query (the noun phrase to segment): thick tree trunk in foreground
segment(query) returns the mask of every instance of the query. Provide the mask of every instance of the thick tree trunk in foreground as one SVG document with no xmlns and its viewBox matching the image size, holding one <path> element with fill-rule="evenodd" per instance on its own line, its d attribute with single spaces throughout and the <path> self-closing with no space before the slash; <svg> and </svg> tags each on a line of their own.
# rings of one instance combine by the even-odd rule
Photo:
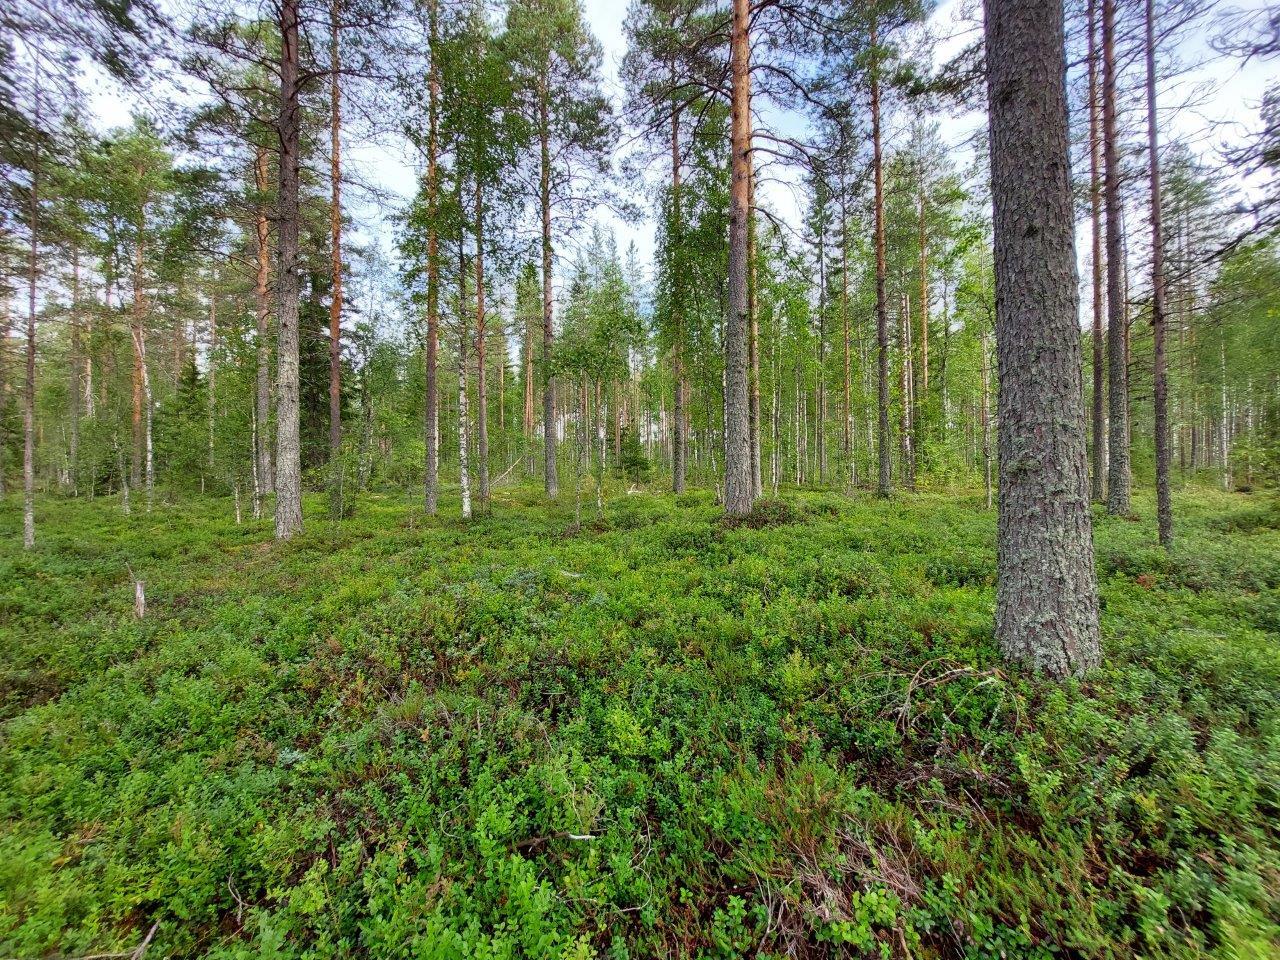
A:
<svg viewBox="0 0 1280 960">
<path fill-rule="evenodd" d="M 254 517 L 261 517 L 264 498 L 274 490 L 267 430 L 270 419 L 270 404 L 271 400 L 269 322 L 270 312 L 269 269 L 270 256 L 269 243 L 269 227 L 265 198 L 268 187 L 268 151 L 260 146 L 257 151 L 255 167 L 255 183 L 258 199 L 256 214 L 256 274 L 255 278 L 256 350 L 255 421 L 254 449 L 256 480 L 254 492 Z"/>
<path fill-rule="evenodd" d="M 1161 544 L 1167 548 L 1173 544 L 1173 527 L 1169 471 L 1171 458 L 1168 413 L 1166 358 L 1166 307 L 1162 221 L 1161 177 L 1158 152 L 1156 76 L 1155 69 L 1154 0 L 1146 0 L 1145 23 L 1147 113 L 1152 243 L 1152 315 L 1153 337 L 1154 415 L 1158 536 Z"/>
<path fill-rule="evenodd" d="M 730 211 L 729 218 L 728 317 L 725 333 L 725 466 L 724 507 L 727 515 L 743 515 L 750 511 L 753 501 L 753 484 L 751 479 L 748 348 L 748 250 L 749 184 L 751 163 L 749 121 L 750 97 L 749 53 L 749 0 L 734 0 L 731 49 L 732 98 Z"/>
<path fill-rule="evenodd" d="M 302 528 L 302 505 L 299 392 L 299 145 L 300 111 L 298 81 L 299 65 L 299 0 L 281 0 L 281 93 L 279 111 L 280 158 L 278 212 L 278 332 L 277 433 L 275 535 L 277 539 L 289 539 Z"/>
<path fill-rule="evenodd" d="M 1121 213 L 1117 123 L 1115 45 L 1115 0 L 1101 0 L 1103 35 L 1103 102 L 1104 186 L 1106 217 L 1107 331 L 1109 426 L 1109 451 L 1107 509 L 1113 515 L 1127 514 L 1130 510 L 1131 477 L 1130 470 L 1126 304 L 1122 272 L 1124 268 Z"/>
<path fill-rule="evenodd" d="M 1103 285 L 1101 161 L 1100 154 L 1100 115 L 1098 97 L 1097 0 L 1089 0 L 1087 20 L 1088 30 L 1088 65 L 1091 230 L 1092 252 L 1091 276 L 1092 290 L 1092 374 L 1093 386 L 1092 409 L 1092 473 L 1091 496 L 1094 501 L 1101 502 L 1105 500 L 1107 451 L 1104 378 L 1105 372 L 1103 315 L 1104 308 Z"/>
<path fill-rule="evenodd" d="M 424 497 L 427 515 L 435 515 L 438 508 L 439 478 L 439 320 L 438 235 L 437 229 L 439 180 L 438 159 L 438 120 L 440 84 L 438 62 L 438 14 L 436 0 L 431 0 L 428 12 L 430 48 L 427 163 L 427 204 L 428 208 L 427 265 L 427 330 L 425 350 L 425 385 L 426 395 L 424 421 L 425 458 Z"/>
<path fill-rule="evenodd" d="M 1070 187 L 1062 0 L 985 0 L 992 175 L 997 318 L 999 503 L 996 637 L 1005 655 L 1057 678 L 1081 673 L 1099 663 L 1098 601 L 1087 490 L 1085 422 L 1081 392 L 1077 280 Z"/>
<path fill-rule="evenodd" d="M 878 406 L 877 439 L 879 473 L 877 491 L 880 496 L 887 497 L 892 494 L 892 477 L 889 417 L 889 345 L 886 294 L 886 249 L 883 168 L 878 63 L 873 60 L 870 69 L 870 88 L 873 152 L 876 325 L 878 375 Z M 871 25 L 870 40 L 873 51 L 878 41 L 877 25 L 873 18 Z"/>
</svg>

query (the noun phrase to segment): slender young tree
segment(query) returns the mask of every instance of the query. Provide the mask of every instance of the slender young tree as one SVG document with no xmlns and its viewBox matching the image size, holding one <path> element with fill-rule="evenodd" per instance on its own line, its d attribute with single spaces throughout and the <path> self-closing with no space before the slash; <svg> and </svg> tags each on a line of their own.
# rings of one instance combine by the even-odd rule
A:
<svg viewBox="0 0 1280 960">
<path fill-rule="evenodd" d="M 427 324 L 425 352 L 425 385 L 426 393 L 424 431 L 425 459 L 424 498 L 427 515 L 435 515 L 438 508 L 439 478 L 439 239 L 437 222 L 439 218 L 439 109 L 440 89 L 438 0 L 428 0 L 428 35 L 429 49 L 427 165 L 426 174 L 427 228 L 426 255 L 427 286 L 426 295 Z"/>
<path fill-rule="evenodd" d="M 1102 6 L 1103 64 L 1103 93 L 1102 97 L 1106 231 L 1108 408 L 1109 414 L 1107 508 L 1112 515 L 1126 515 L 1130 510 L 1131 478 L 1130 474 L 1128 365 L 1126 299 L 1124 289 L 1123 229 L 1121 204 L 1116 84 L 1115 29 L 1115 0 L 1100 0 Z"/>
<path fill-rule="evenodd" d="M 1099 663 L 1098 600 L 1087 489 L 1085 421 L 1081 391 L 1077 280 L 1070 182 L 1062 0 L 984 0 L 995 251 L 999 489 L 996 637 L 1005 655 L 1057 678 L 1079 674 Z"/>
<path fill-rule="evenodd" d="M 870 102 L 873 152 L 873 187 L 875 267 L 875 305 L 876 321 L 878 414 L 877 427 L 878 479 L 877 492 L 882 498 L 892 495 L 891 442 L 889 420 L 889 341 L 886 284 L 886 257 L 883 153 L 881 129 L 881 96 L 879 71 L 878 26 L 873 15 L 870 26 L 871 63 L 869 67 Z"/>
<path fill-rule="evenodd" d="M 1104 299 L 1102 238 L 1103 234 L 1097 39 L 1098 31 L 1098 0 L 1089 0 L 1087 13 L 1090 181 L 1089 189 L 1091 217 L 1092 362 L 1092 499 L 1099 503 L 1105 499 L 1106 483 L 1106 450 L 1104 329 L 1103 324 Z"/>
<path fill-rule="evenodd" d="M 1145 44 L 1150 210 L 1150 220 L 1152 236 L 1152 303 L 1154 436 L 1156 458 L 1155 469 L 1158 535 L 1160 543 L 1167 548 L 1173 545 L 1173 526 L 1170 484 L 1171 453 L 1168 414 L 1168 394 L 1166 348 L 1166 302 L 1162 216 L 1161 176 L 1158 145 L 1155 17 L 1154 0 L 1145 0 Z"/>
<path fill-rule="evenodd" d="M 330 242 L 331 298 L 329 314 L 329 375 L 328 379 L 329 413 L 330 505 L 334 517 L 340 516 L 343 509 L 341 450 L 342 434 L 341 409 L 341 318 L 343 306 L 341 180 L 341 147 L 340 140 L 341 118 L 340 57 L 339 51 L 341 0 L 331 0 L 330 11 L 330 184 L 331 190 L 330 213 Z"/>
</svg>

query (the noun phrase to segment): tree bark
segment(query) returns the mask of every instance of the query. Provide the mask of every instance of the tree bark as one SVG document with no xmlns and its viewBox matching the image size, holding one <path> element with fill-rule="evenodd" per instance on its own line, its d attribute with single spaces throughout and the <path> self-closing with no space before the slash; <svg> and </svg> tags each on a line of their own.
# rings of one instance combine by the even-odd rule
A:
<svg viewBox="0 0 1280 960">
<path fill-rule="evenodd" d="M 340 127 L 341 121 L 339 37 L 340 0 L 331 0 L 330 15 L 330 91 L 331 111 L 330 134 L 331 143 L 330 174 L 331 195 L 330 214 L 330 261 L 332 284 L 329 317 L 329 444 L 331 509 L 337 517 L 342 513 L 342 469 L 340 461 L 342 434 L 341 411 L 341 316 L 343 305 L 342 251 L 341 244 L 341 174 Z"/>
<path fill-rule="evenodd" d="M 268 150 L 260 146 L 256 151 L 255 182 L 258 199 L 256 210 L 256 269 L 255 284 L 256 334 L 256 356 L 255 415 L 257 427 L 254 439 L 255 466 L 257 481 L 254 491 L 254 517 L 260 517 L 264 498 L 274 490 L 272 477 L 270 452 L 266 432 L 270 417 L 271 394 L 269 325 L 270 309 L 269 274 L 269 224 L 265 201 L 268 184 Z"/>
<path fill-rule="evenodd" d="M 299 0 L 281 0 L 281 89 L 278 123 L 280 146 L 278 214 L 278 257 L 277 432 L 275 530 L 276 539 L 289 539 L 302 528 L 302 501 L 299 394 L 299 149 L 300 123 L 299 84 Z"/>
<path fill-rule="evenodd" d="M 23 397 L 23 428 L 24 434 L 23 457 L 23 548 L 29 550 L 35 546 L 34 486 L 35 482 L 35 430 L 34 425 L 36 353 L 37 284 L 39 275 L 40 179 L 40 155 L 38 146 L 34 152 L 31 175 L 30 198 L 28 285 L 28 313 L 26 329 L 25 374 Z M 39 75 L 37 71 L 36 80 L 36 101 L 39 106 Z"/>
<path fill-rule="evenodd" d="M 72 285 L 69 322 L 70 348 L 70 378 L 68 398 L 70 426 L 69 461 L 69 479 L 73 495 L 78 493 L 79 455 L 81 407 L 80 402 L 82 385 L 81 380 L 82 351 L 80 311 L 80 269 L 79 246 L 72 244 Z"/>
<path fill-rule="evenodd" d="M 467 359 L 467 345 L 470 335 L 470 323 L 467 315 L 466 262 L 462 242 L 459 239 L 459 265 L 458 278 L 459 284 L 458 307 L 458 356 L 457 360 L 459 469 L 462 518 L 470 519 L 472 512 L 471 491 L 469 469 L 469 423 L 467 385 L 468 376 Z"/>
<path fill-rule="evenodd" d="M 728 318 L 725 333 L 725 462 L 724 505 L 726 515 L 739 516 L 749 512 L 754 499 L 750 457 L 749 372 L 748 359 L 748 262 L 749 181 L 751 176 L 749 38 L 749 0 L 733 0 L 731 52 L 732 94 L 731 115 L 731 174 L 728 270 Z"/>
<path fill-rule="evenodd" d="M 687 464 L 687 414 L 685 401 L 683 347 L 684 333 L 682 264 L 678 257 L 673 263 L 671 287 L 673 322 L 673 350 L 672 354 L 673 398 L 672 465 L 674 494 L 685 492 Z M 679 141 L 679 110 L 674 110 L 671 119 L 672 233 L 671 243 L 680 255 L 682 239 L 681 172 Z"/>
<path fill-rule="evenodd" d="M 1058 678 L 1079 674 L 1099 663 L 1098 600 L 1086 479 L 1085 420 L 1081 393 L 1077 279 L 1070 184 L 1062 0 L 985 0 L 996 286 L 999 493 L 996 637 L 1005 656 Z"/>
<path fill-rule="evenodd" d="M 1106 259 L 1108 324 L 1107 335 L 1109 410 L 1109 456 L 1107 510 L 1114 516 L 1130 512 L 1131 504 L 1126 316 L 1126 300 L 1123 289 L 1123 256 L 1117 123 L 1115 45 L 1115 0 L 1101 0 L 1103 37 L 1103 105 L 1104 185 L 1106 216 Z"/>
<path fill-rule="evenodd" d="M 426 514 L 434 516 L 438 510 L 439 470 L 439 319 L 438 232 L 437 228 L 439 185 L 438 154 L 438 127 L 440 82 L 438 62 L 438 13 L 437 0 L 430 0 L 428 9 L 430 62 L 428 85 L 427 203 L 428 207 L 427 264 L 427 332 L 425 350 L 425 386 L 426 394 L 424 424 L 425 455 L 424 498 Z"/>
<path fill-rule="evenodd" d="M 870 29 L 872 60 L 870 67 L 870 89 L 873 153 L 876 322 L 878 374 L 878 411 L 877 438 L 879 474 L 877 492 L 883 498 L 892 494 L 891 442 L 889 420 L 889 344 L 886 293 L 886 251 L 882 140 L 881 133 L 879 69 L 877 48 L 878 36 L 877 23 L 873 17 Z"/>
<path fill-rule="evenodd" d="M 556 423 L 555 378 L 553 372 L 552 220 L 551 201 L 551 169 L 548 91 L 544 79 L 539 102 L 540 182 L 540 195 L 542 226 L 542 274 L 544 417 L 544 478 L 546 495 L 553 500 L 557 497 L 559 489 L 556 458 Z"/>
<path fill-rule="evenodd" d="M 1092 476 L 1091 495 L 1094 502 L 1104 502 L 1106 494 L 1107 439 L 1106 434 L 1104 375 L 1105 371 L 1103 314 L 1104 309 L 1102 237 L 1103 233 L 1100 143 L 1100 115 L 1098 97 L 1097 0 L 1089 0 L 1087 20 L 1088 36 L 1088 68 L 1091 226 L 1092 257 L 1091 272 L 1092 294 L 1092 370 L 1093 386 L 1092 409 Z"/>
<path fill-rule="evenodd" d="M 756 267 L 755 180 L 753 164 L 748 164 L 747 205 L 747 269 L 749 333 L 748 340 L 749 387 L 749 426 L 750 464 L 753 501 L 762 495 L 761 455 L 760 387 L 758 298 Z M 752 141 L 750 110 L 747 114 L 747 124 L 748 150 Z"/>
<path fill-rule="evenodd" d="M 1158 149 L 1156 69 L 1155 59 L 1154 0 L 1145 0 L 1146 85 L 1152 248 L 1152 304 L 1154 427 L 1155 432 L 1157 516 L 1159 542 L 1168 549 L 1173 544 L 1173 527 L 1170 485 L 1170 447 L 1166 363 L 1166 307 L 1162 218 L 1161 176 Z"/>
<path fill-rule="evenodd" d="M 475 186 L 475 215 L 476 351 L 477 373 L 477 490 L 481 510 L 486 509 L 489 501 L 489 474 L 488 465 L 489 453 L 487 419 L 488 413 L 486 375 L 486 335 L 484 256 L 484 203 L 483 188 L 478 174 Z"/>
</svg>

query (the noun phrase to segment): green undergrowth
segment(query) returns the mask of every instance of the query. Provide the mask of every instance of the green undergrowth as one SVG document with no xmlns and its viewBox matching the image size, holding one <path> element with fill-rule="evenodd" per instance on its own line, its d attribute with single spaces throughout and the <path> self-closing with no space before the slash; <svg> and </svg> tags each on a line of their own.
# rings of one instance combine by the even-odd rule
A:
<svg viewBox="0 0 1280 960">
<path fill-rule="evenodd" d="M 114 502 L 40 501 L 38 549 L 21 554 L 16 502 L 3 504 L 0 544 L 0 955 L 38 958 L 134 949 L 154 927 L 151 955 L 230 957 L 520 958 L 525 957 L 1277 957 L 1280 944 L 1280 513 L 1270 497 L 1193 492 L 1177 499 L 1180 541 L 1171 555 L 1157 548 L 1147 501 L 1138 520 L 1097 517 L 1106 665 L 1079 684 L 1048 685 L 1003 666 L 993 645 L 994 518 L 975 496 L 912 496 L 889 501 L 786 491 L 737 524 L 722 523 L 711 493 L 615 495 L 576 526 L 571 502 L 549 509 L 536 489 L 502 489 L 488 517 L 427 520 L 410 497 L 371 495 L 334 526 L 320 496 L 308 500 L 307 532 L 291 544 L 273 545 L 267 520 L 234 525 L 227 502 L 192 499 L 124 518 Z M 130 569 L 146 584 L 147 616 L 135 621 Z"/>
</svg>

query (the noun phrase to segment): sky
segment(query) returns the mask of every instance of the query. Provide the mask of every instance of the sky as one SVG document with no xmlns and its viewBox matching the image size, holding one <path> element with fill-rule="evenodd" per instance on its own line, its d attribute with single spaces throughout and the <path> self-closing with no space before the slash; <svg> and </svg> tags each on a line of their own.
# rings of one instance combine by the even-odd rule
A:
<svg viewBox="0 0 1280 960">
<path fill-rule="evenodd" d="M 1221 60 L 1187 71 L 1160 90 L 1162 110 L 1160 129 L 1163 144 L 1182 140 L 1210 156 L 1258 127 L 1258 109 L 1265 87 L 1275 74 L 1275 63 L 1225 64 Z M 418 178 L 416 157 L 404 141 L 354 142 L 346 141 L 344 163 L 393 196 L 392 207 L 404 206 L 415 192 Z M 624 26 L 626 0 L 583 0 L 586 16 L 603 49 L 603 77 L 606 92 L 618 102 L 623 94 L 618 72 L 626 49 Z M 944 62 L 974 38 L 976 0 L 941 0 L 929 23 L 937 40 L 934 53 L 935 63 Z M 388 217 L 394 211 L 375 205 L 355 191 L 348 191 L 348 214 L 356 240 L 379 245 L 390 259 L 394 259 L 394 233 Z M 642 268 L 648 270 L 653 260 L 655 224 L 646 214 L 625 222 L 613 211 L 600 210 L 595 220 L 614 232 L 621 251 L 634 242 Z M 799 171 L 772 171 L 775 175 L 759 186 L 759 199 L 790 224 L 798 224 L 802 211 Z M 961 172 L 971 165 L 972 153 L 966 142 L 985 120 L 979 113 L 940 117 L 940 134 L 951 149 L 954 168 Z M 98 78 L 90 102 L 101 130 L 126 123 L 138 103 Z M 1182 40 L 1176 54 L 1182 62 L 1193 66 L 1212 57 L 1209 41 L 1212 30 Z M 1266 0 L 1221 3 L 1218 18 L 1229 18 L 1228 8 L 1242 16 L 1264 9 Z M 560 241 L 561 264 L 556 271 L 563 276 L 565 259 L 571 260 L 581 237 Z M 886 122 L 886 142 L 890 150 L 901 138 L 892 116 Z M 765 106 L 762 121 L 795 125 L 795 119 L 782 118 Z M 1088 244 L 1079 243 L 1082 254 Z"/>
</svg>

